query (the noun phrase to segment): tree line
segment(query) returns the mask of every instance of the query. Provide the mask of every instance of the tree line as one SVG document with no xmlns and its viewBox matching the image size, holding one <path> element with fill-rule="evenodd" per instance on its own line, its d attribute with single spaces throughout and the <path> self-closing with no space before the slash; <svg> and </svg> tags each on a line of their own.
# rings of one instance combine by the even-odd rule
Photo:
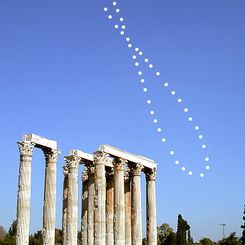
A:
<svg viewBox="0 0 245 245">
<path fill-rule="evenodd" d="M 232 233 L 227 237 L 217 242 L 215 242 L 208 238 L 202 238 L 198 243 L 194 243 L 191 234 L 191 228 L 187 221 L 179 214 L 177 224 L 177 231 L 175 232 L 169 225 L 165 223 L 158 227 L 157 226 L 158 240 L 158 245 L 242 245 L 241 239 L 238 239 L 235 233 Z M 17 231 L 16 226 L 17 228 L 17 222 L 18 221 L 14 220 L 9 229 L 7 233 L 1 225 L 0 228 L 0 245 L 15 245 L 16 243 L 15 239 Z M 42 231 L 40 230 L 35 233 L 29 236 L 29 245 L 43 245 L 42 235 Z M 62 230 L 56 228 L 55 233 L 55 245 L 62 245 Z M 81 244 L 81 232 L 78 232 L 78 244 Z M 141 245 L 147 245 L 146 238 L 144 238 Z"/>
</svg>

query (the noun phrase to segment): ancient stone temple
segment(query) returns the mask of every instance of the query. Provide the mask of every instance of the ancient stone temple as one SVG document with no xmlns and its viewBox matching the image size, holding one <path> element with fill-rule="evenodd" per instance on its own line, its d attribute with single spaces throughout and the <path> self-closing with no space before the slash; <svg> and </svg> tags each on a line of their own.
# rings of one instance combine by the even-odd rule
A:
<svg viewBox="0 0 245 245">
<path fill-rule="evenodd" d="M 156 163 L 152 160 L 145 157 L 133 154 L 127 152 L 108 145 L 101 145 L 97 151 L 92 154 L 85 153 L 78 150 L 71 150 L 65 158 L 63 190 L 63 215 L 62 219 L 63 245 L 77 245 L 78 221 L 78 201 L 80 196 L 82 201 L 82 215 L 81 219 L 82 245 L 142 245 L 142 217 L 141 194 L 141 176 L 143 172 L 146 179 L 146 219 L 147 245 L 157 245 L 156 198 L 155 189 L 156 167 Z M 31 134 L 23 136 L 23 141 L 18 142 L 20 152 L 20 164 L 18 197 L 17 218 L 17 245 L 28 245 L 30 213 L 31 169 L 31 163 L 33 147 L 41 148 L 44 152 L 46 163 L 43 219 L 43 244 L 48 245 L 54 245 L 56 193 L 56 163 L 59 153 L 57 147 L 57 143 L 35 135 Z M 78 168 L 83 164 L 82 185 L 82 193 L 78 194 Z"/>
</svg>

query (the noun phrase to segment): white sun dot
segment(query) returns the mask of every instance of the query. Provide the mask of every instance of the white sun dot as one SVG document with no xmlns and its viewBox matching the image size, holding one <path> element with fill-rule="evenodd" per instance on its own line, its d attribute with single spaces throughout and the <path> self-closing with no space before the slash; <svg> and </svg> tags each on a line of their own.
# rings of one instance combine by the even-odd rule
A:
<svg viewBox="0 0 245 245">
<path fill-rule="evenodd" d="M 136 47 L 135 50 L 137 53 L 139 50 L 139 48 Z"/>
<path fill-rule="evenodd" d="M 147 104 L 151 104 L 151 100 L 147 100 Z"/>
<path fill-rule="evenodd" d="M 116 12 L 119 13 L 120 11 L 120 9 L 116 9 Z"/>
<path fill-rule="evenodd" d="M 188 112 L 188 108 L 184 108 L 184 112 Z"/>
<path fill-rule="evenodd" d="M 151 115 L 154 115 L 155 113 L 152 109 L 150 112 Z"/>
<path fill-rule="evenodd" d="M 128 44 L 128 47 L 131 48 L 132 46 L 132 44 Z"/>
<path fill-rule="evenodd" d="M 159 121 L 156 119 L 154 119 L 153 122 L 156 123 Z"/>
<path fill-rule="evenodd" d="M 124 25 L 122 25 L 122 29 L 125 29 L 127 27 Z"/>
<path fill-rule="evenodd" d="M 187 169 L 184 167 L 182 167 L 181 170 L 184 171 Z"/>
<path fill-rule="evenodd" d="M 206 169 L 209 170 L 210 168 L 209 164 L 208 166 L 207 164 Z"/>
<path fill-rule="evenodd" d="M 177 159 L 175 162 L 176 165 L 180 164 L 180 163 Z"/>
<path fill-rule="evenodd" d="M 128 38 L 127 36 L 126 41 L 129 42 L 130 40 L 129 36 Z"/>
<path fill-rule="evenodd" d="M 143 79 L 141 79 L 140 82 L 143 83 L 146 81 Z"/>
<path fill-rule="evenodd" d="M 205 143 L 204 145 L 203 143 L 202 148 L 205 149 L 206 147 Z"/>
<path fill-rule="evenodd" d="M 139 70 L 138 75 L 142 75 L 142 71 L 140 71 Z"/>
<path fill-rule="evenodd" d="M 195 130 L 199 130 L 199 126 L 195 126 Z"/>
<path fill-rule="evenodd" d="M 121 31 L 120 34 L 123 35 L 124 35 L 124 31 Z"/>
<path fill-rule="evenodd" d="M 179 104 L 180 103 L 182 102 L 182 99 L 179 99 L 177 100 Z"/>
<path fill-rule="evenodd" d="M 113 4 L 115 7 L 117 3 L 115 2 L 113 2 Z"/>
<path fill-rule="evenodd" d="M 143 91 L 146 92 L 149 90 L 147 88 L 143 88 Z"/>
<path fill-rule="evenodd" d="M 133 55 L 132 58 L 135 59 L 137 58 L 136 55 Z"/>
<path fill-rule="evenodd" d="M 189 121 L 191 122 L 193 119 L 192 117 L 189 117 L 188 120 Z"/>
<path fill-rule="evenodd" d="M 198 135 L 199 139 L 203 139 L 203 135 L 199 135 L 199 137 Z"/>
<path fill-rule="evenodd" d="M 143 52 L 141 51 L 140 50 L 139 55 L 143 55 Z"/>
<path fill-rule="evenodd" d="M 168 83 L 166 81 L 164 84 L 165 87 L 168 87 Z"/>
<path fill-rule="evenodd" d="M 125 20 L 121 17 L 119 20 L 122 22 Z"/>
<path fill-rule="evenodd" d="M 164 138 L 161 139 L 162 142 L 166 142 L 166 139 Z"/>
<path fill-rule="evenodd" d="M 156 76 L 160 76 L 160 72 L 156 72 Z"/>
<path fill-rule="evenodd" d="M 145 59 L 146 64 L 149 60 L 148 58 L 145 58 Z"/>
<path fill-rule="evenodd" d="M 136 61 L 135 66 L 139 66 L 139 62 L 137 62 Z"/>
<path fill-rule="evenodd" d="M 153 64 L 151 64 L 150 63 L 149 68 L 153 68 Z"/>
<path fill-rule="evenodd" d="M 105 12 L 109 10 L 108 9 L 106 6 L 104 9 Z"/>
<path fill-rule="evenodd" d="M 209 157 L 205 157 L 205 161 L 208 162 L 209 161 Z"/>
<path fill-rule="evenodd" d="M 175 91 L 171 91 L 171 94 L 174 95 L 177 93 Z"/>
<path fill-rule="evenodd" d="M 119 26 L 117 25 L 116 25 L 114 26 L 116 30 Z"/>
<path fill-rule="evenodd" d="M 188 173 L 190 176 L 194 174 L 192 173 L 194 172 L 190 171 Z"/>
<path fill-rule="evenodd" d="M 161 128 L 157 128 L 157 132 L 161 132 L 163 130 Z"/>
<path fill-rule="evenodd" d="M 201 173 L 200 176 L 202 179 L 204 177 L 204 173 Z"/>
<path fill-rule="evenodd" d="M 108 19 L 112 19 L 112 15 L 108 15 Z"/>
<path fill-rule="evenodd" d="M 174 155 L 174 151 L 172 149 L 170 152 L 170 155 Z"/>
</svg>

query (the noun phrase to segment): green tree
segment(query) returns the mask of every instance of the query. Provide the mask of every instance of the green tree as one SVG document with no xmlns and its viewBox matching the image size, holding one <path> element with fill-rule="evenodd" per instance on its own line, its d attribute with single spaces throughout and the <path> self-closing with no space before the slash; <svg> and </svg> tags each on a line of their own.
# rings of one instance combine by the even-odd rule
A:
<svg viewBox="0 0 245 245">
<path fill-rule="evenodd" d="M 203 245 L 214 245 L 214 242 L 208 238 L 203 238 L 200 240 L 200 244 Z"/>
<path fill-rule="evenodd" d="M 186 233 L 190 228 L 190 227 L 187 222 L 187 221 L 183 219 L 181 215 L 179 213 L 178 218 L 177 233 L 177 237 L 176 244 L 179 245 L 187 245 L 186 234 Z"/>
<path fill-rule="evenodd" d="M 0 226 L 0 242 L 4 240 L 6 233 L 6 232 L 3 226 Z"/>
<path fill-rule="evenodd" d="M 14 245 L 16 244 L 16 240 L 17 226 L 17 222 L 18 221 L 14 220 L 11 225 L 9 229 L 7 234 L 5 236 L 3 240 L 1 241 L 0 242 L 1 245 Z"/>
<path fill-rule="evenodd" d="M 172 232 L 166 237 L 166 238 L 163 243 L 160 244 L 163 245 L 176 245 L 177 240 L 177 236 L 176 233 Z"/>
<path fill-rule="evenodd" d="M 162 226 L 157 227 L 158 240 L 158 244 L 161 244 L 165 241 L 169 234 L 173 232 L 173 229 L 168 225 L 170 224 L 165 223 L 161 225 Z"/>
<path fill-rule="evenodd" d="M 228 237 L 224 239 L 219 242 L 220 245 L 241 245 L 241 241 L 236 237 L 236 233 L 234 232 L 230 234 L 229 237 Z"/>
</svg>

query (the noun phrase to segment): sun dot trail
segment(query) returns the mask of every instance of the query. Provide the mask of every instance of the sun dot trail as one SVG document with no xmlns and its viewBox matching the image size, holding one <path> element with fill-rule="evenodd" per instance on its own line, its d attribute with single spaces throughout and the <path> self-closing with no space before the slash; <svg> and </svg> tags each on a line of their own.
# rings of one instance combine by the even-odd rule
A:
<svg viewBox="0 0 245 245">
<path fill-rule="evenodd" d="M 133 61 L 133 66 L 137 69 L 137 73 L 140 78 L 139 80 L 141 84 L 147 84 L 142 69 L 144 65 L 150 72 L 154 74 L 156 80 L 160 81 L 164 89 L 168 90 L 169 95 L 173 97 L 175 101 L 178 106 L 183 106 L 182 111 L 187 118 L 187 122 L 190 124 L 192 129 L 196 133 L 200 131 L 200 127 L 195 123 L 193 127 L 193 124 L 195 121 L 192 116 L 188 107 L 184 107 L 183 99 L 177 94 L 176 90 L 172 88 L 170 90 L 171 85 L 168 81 L 164 81 L 163 82 L 161 72 L 155 69 L 155 65 L 146 55 L 144 58 L 144 52 L 137 46 L 132 42 L 130 35 L 128 35 L 124 17 L 121 14 L 121 10 L 117 1 L 113 1 L 111 6 L 105 6 L 103 9 L 106 14 L 107 19 L 111 22 L 114 22 L 113 29 L 119 32 L 119 35 L 124 39 L 122 40 L 127 42 L 127 47 L 135 53 L 130 57 Z M 157 132 L 160 135 L 161 143 L 166 145 L 167 139 L 164 134 L 165 130 L 160 127 L 159 120 L 156 115 L 155 109 L 152 105 L 152 98 L 149 97 L 146 101 L 147 106 L 150 106 L 149 115 L 155 117 L 151 120 L 153 124 L 159 126 L 155 128 Z M 209 163 L 210 159 L 206 152 L 207 147 L 203 134 L 197 134 L 197 139 L 201 142 L 200 147 L 204 152 L 205 150 L 203 161 L 205 164 L 203 172 L 198 174 L 202 179 L 205 175 L 204 171 L 210 170 L 210 166 Z M 182 163 L 183 162 L 176 158 L 178 152 L 171 147 L 168 152 L 171 157 L 175 158 L 174 161 L 175 165 L 180 166 L 181 171 L 186 172 L 190 176 L 194 175 L 194 172 L 188 169 L 187 165 Z M 141 92 L 148 94 L 148 87 L 144 85 Z M 143 61 L 141 63 L 136 59 L 142 57 Z"/>
</svg>

